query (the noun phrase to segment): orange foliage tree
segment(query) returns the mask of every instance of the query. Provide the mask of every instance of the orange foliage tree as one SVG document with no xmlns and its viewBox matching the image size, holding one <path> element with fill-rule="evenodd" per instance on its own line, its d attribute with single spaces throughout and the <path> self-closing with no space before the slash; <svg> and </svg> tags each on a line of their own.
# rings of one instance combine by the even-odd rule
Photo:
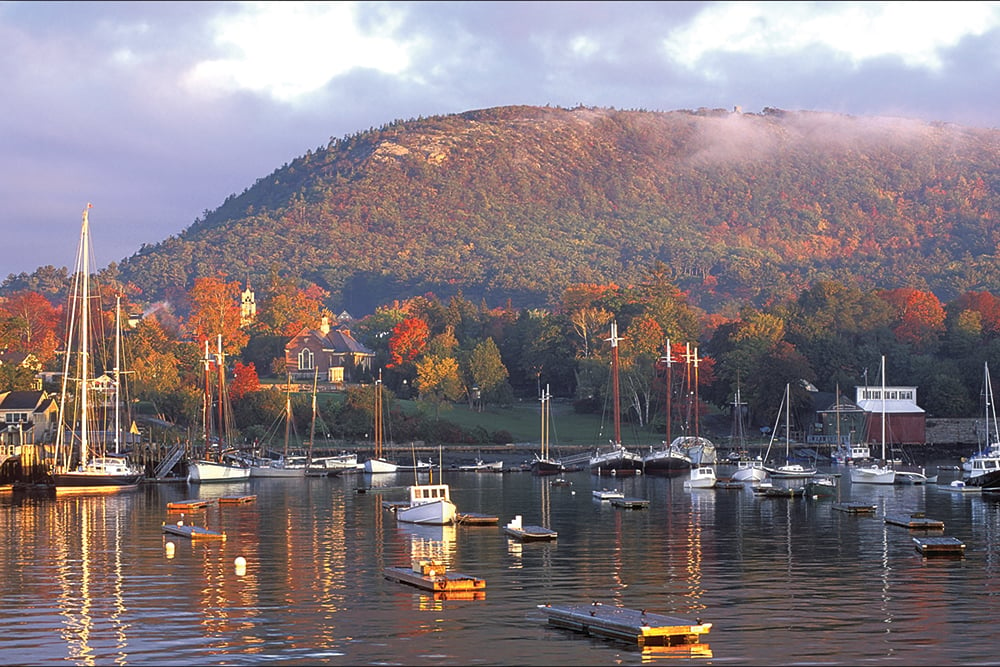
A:
<svg viewBox="0 0 1000 667">
<path fill-rule="evenodd" d="M 391 367 L 413 362 L 426 348 L 430 334 L 429 326 L 423 319 L 410 317 L 400 322 L 393 328 L 389 343 L 389 350 L 390 362 L 387 366 Z"/>
<path fill-rule="evenodd" d="M 895 316 L 891 327 L 898 341 L 921 348 L 935 344 L 945 329 L 945 311 L 937 297 L 932 293 L 911 288 L 900 288 L 882 292 L 881 296 L 894 310 Z"/>
<path fill-rule="evenodd" d="M 245 365 L 241 362 L 237 361 L 234 367 L 234 375 L 233 380 L 229 385 L 229 392 L 232 400 L 238 400 L 247 394 L 258 391 L 260 388 L 259 378 L 255 368 L 255 364 L 251 362 Z"/>
<path fill-rule="evenodd" d="M 195 278 L 194 285 L 188 295 L 191 305 L 191 312 L 188 322 L 188 328 L 195 340 L 214 342 L 221 334 L 224 351 L 228 354 L 238 353 L 246 344 L 249 337 L 240 327 L 241 322 L 240 301 L 241 288 L 239 282 L 227 282 L 221 277 Z"/>
</svg>

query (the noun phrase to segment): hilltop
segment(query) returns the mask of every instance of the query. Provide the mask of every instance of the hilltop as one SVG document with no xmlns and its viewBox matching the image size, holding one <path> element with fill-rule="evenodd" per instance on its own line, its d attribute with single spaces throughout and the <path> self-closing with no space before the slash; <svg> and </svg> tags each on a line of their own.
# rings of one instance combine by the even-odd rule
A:
<svg viewBox="0 0 1000 667">
<path fill-rule="evenodd" d="M 863 287 L 928 289 L 944 301 L 968 290 L 1000 291 L 998 263 L 1000 192 L 1000 132 L 910 120 L 766 109 L 759 113 L 717 110 L 654 111 L 512 106 L 403 121 L 335 140 L 288 163 L 225 201 L 178 235 L 145 247 L 119 265 L 121 276 L 139 286 L 148 300 L 178 297 L 199 277 L 218 273 L 253 282 L 273 269 L 330 291 L 332 305 L 362 316 L 381 303 L 431 291 L 444 298 L 461 291 L 468 298 L 525 306 L 545 306 L 571 283 L 637 284 L 658 261 L 695 306 L 711 311 L 773 303 L 822 278 Z"/>
</svg>

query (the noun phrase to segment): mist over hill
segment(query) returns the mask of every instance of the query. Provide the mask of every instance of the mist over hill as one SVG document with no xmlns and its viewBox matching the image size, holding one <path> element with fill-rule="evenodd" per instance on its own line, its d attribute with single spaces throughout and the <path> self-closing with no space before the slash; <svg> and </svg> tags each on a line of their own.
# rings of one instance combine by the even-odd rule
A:
<svg viewBox="0 0 1000 667">
<path fill-rule="evenodd" d="M 822 278 L 867 288 L 913 287 L 932 291 L 944 301 L 971 289 L 1000 293 L 998 261 L 1000 194 L 1000 131 L 906 120 L 765 109 L 759 113 L 720 110 L 658 111 L 510 106 L 404 121 L 333 140 L 281 167 L 209 211 L 182 233 L 145 247 L 119 265 L 122 278 L 140 286 L 146 299 L 174 298 L 189 288 L 195 277 L 222 274 L 253 283 L 275 269 L 331 291 L 331 305 L 361 316 L 388 301 L 431 291 L 443 298 L 460 291 L 468 298 L 525 306 L 544 306 L 572 283 L 637 284 L 658 261 L 695 306 L 714 311 L 773 303 Z"/>
</svg>

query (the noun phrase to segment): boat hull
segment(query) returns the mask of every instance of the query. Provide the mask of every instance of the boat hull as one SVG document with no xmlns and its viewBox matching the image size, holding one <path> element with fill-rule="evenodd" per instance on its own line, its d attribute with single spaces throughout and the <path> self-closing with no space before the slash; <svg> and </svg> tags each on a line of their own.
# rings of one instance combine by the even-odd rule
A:
<svg viewBox="0 0 1000 667">
<path fill-rule="evenodd" d="M 446 525 L 454 523 L 457 513 L 456 506 L 449 500 L 444 499 L 396 509 L 397 521 L 408 523 L 427 525 Z"/>
<path fill-rule="evenodd" d="M 768 474 L 761 464 L 753 463 L 745 463 L 741 462 L 731 476 L 732 480 L 740 482 L 762 482 L 766 480 Z"/>
<path fill-rule="evenodd" d="M 397 472 L 399 466 L 384 459 L 369 459 L 364 462 L 364 472 L 370 474 L 393 473 Z"/>
<path fill-rule="evenodd" d="M 682 452 L 677 450 L 665 449 L 667 450 L 656 450 L 643 457 L 643 470 L 645 474 L 656 475 L 673 475 L 689 471 L 693 465 L 691 458 Z"/>
<path fill-rule="evenodd" d="M 554 475 L 559 474 L 565 471 L 565 467 L 561 461 L 557 461 L 550 459 L 535 459 L 531 465 L 531 470 L 534 475 Z"/>
<path fill-rule="evenodd" d="M 253 466 L 250 470 L 250 476 L 254 478 L 301 478 L 305 476 L 306 472 L 306 468 L 302 467 L 286 467 L 279 465 L 271 466 Z"/>
<path fill-rule="evenodd" d="M 92 490 L 109 491 L 115 491 L 135 489 L 143 479 L 143 475 L 138 473 L 132 474 L 115 474 L 81 471 L 75 471 L 54 475 L 55 486 L 56 492 Z"/>
<path fill-rule="evenodd" d="M 851 469 L 851 480 L 852 484 L 883 484 L 888 485 L 895 484 L 895 471 L 891 469 L 878 466 L 859 466 Z"/>
<path fill-rule="evenodd" d="M 641 456 L 621 448 L 614 451 L 599 454 L 590 458 L 590 469 L 593 474 L 619 476 L 642 474 L 643 461 Z"/>
<path fill-rule="evenodd" d="M 250 468 L 209 461 L 194 461 L 189 466 L 188 481 L 195 483 L 222 482 L 246 480 L 250 478 L 251 472 Z"/>
</svg>

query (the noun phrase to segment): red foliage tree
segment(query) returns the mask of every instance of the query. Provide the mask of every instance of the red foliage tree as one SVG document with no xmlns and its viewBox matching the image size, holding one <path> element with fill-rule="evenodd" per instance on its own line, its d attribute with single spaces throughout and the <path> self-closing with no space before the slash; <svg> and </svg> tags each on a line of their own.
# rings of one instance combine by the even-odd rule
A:
<svg viewBox="0 0 1000 667">
<path fill-rule="evenodd" d="M 229 385 L 229 390 L 230 398 L 234 400 L 238 400 L 247 394 L 260 390 L 260 382 L 253 361 L 245 365 L 241 362 L 236 362 L 234 368 L 234 376 L 233 380 Z"/>
<path fill-rule="evenodd" d="M 910 288 L 900 288 L 882 292 L 881 296 L 894 310 L 895 316 L 892 329 L 898 341 L 920 347 L 936 343 L 945 328 L 945 311 L 937 297 L 932 293 Z"/>
<path fill-rule="evenodd" d="M 390 359 L 390 363 L 386 366 L 391 367 L 413 362 L 423 351 L 426 347 L 430 336 L 430 328 L 424 320 L 419 318 L 406 318 L 393 328 L 388 344 Z"/>
</svg>

